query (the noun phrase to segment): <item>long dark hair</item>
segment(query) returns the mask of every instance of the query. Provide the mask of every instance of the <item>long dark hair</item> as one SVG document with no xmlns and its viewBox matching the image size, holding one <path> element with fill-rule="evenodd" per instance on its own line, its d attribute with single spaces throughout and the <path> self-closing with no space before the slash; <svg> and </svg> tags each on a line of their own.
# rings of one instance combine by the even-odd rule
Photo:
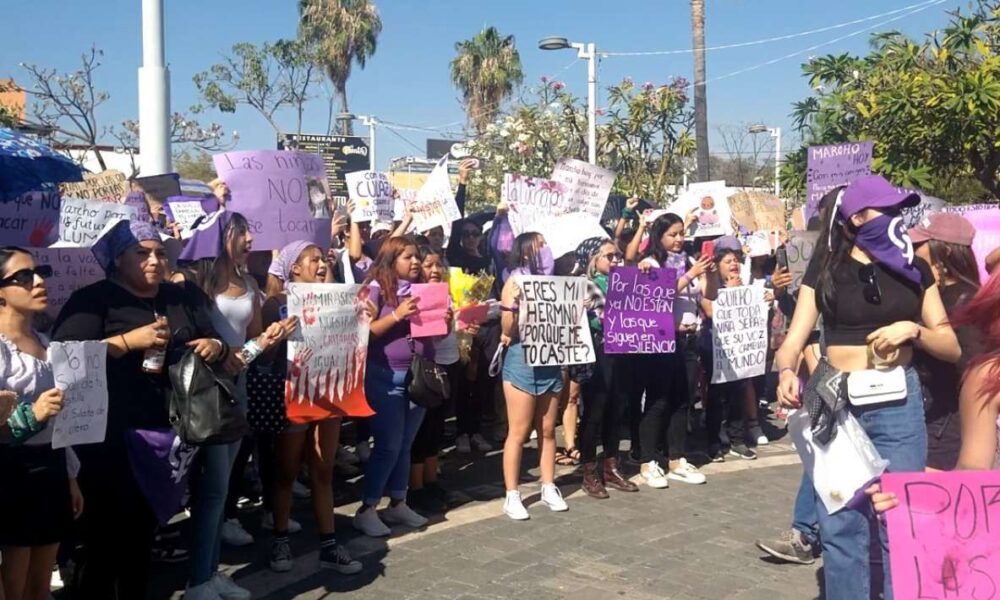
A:
<svg viewBox="0 0 1000 600">
<path fill-rule="evenodd" d="M 211 298 L 225 291 L 225 282 L 231 272 L 236 271 L 238 275 L 243 276 L 243 272 L 238 270 L 231 253 L 231 241 L 235 236 L 246 235 L 249 230 L 248 222 L 242 214 L 235 212 L 230 212 L 231 217 L 221 231 L 219 253 L 217 257 L 195 261 L 184 266 L 185 278 L 188 272 L 196 284 Z"/>
<path fill-rule="evenodd" d="M 511 270 L 518 268 L 526 267 L 533 272 L 539 270 L 541 266 L 538 247 L 543 239 L 542 235 L 536 232 L 526 232 L 519 235 L 514 239 L 511 250 L 508 257 L 508 266 Z"/>
<path fill-rule="evenodd" d="M 927 241 L 928 248 L 932 264 L 937 265 L 938 269 L 959 281 L 977 289 L 981 286 L 978 266 L 971 247 L 932 239 Z"/>
<path fill-rule="evenodd" d="M 679 224 L 683 225 L 684 221 L 681 217 L 673 213 L 665 213 L 653 221 L 650 227 L 649 238 L 649 243 L 641 258 L 653 257 L 661 266 L 664 266 L 668 257 L 667 252 L 661 245 L 661 239 L 668 229 L 674 225 Z"/>
<path fill-rule="evenodd" d="M 855 235 L 853 231 L 839 215 L 835 214 L 838 209 L 836 199 L 846 186 L 840 186 L 829 192 L 820 200 L 821 229 L 811 261 L 819 261 L 820 268 L 815 289 L 816 297 L 822 313 L 835 314 L 834 308 L 837 302 L 836 286 L 832 277 L 836 266 L 846 262 L 854 245 Z"/>
<path fill-rule="evenodd" d="M 18 246 L 5 246 L 0 248 L 0 276 L 1 278 L 7 269 L 7 264 L 14 255 L 19 253 L 34 257 L 34 256 L 27 250 Z"/>
<path fill-rule="evenodd" d="M 381 289 L 382 298 L 386 305 L 397 306 L 398 302 L 397 293 L 397 284 L 398 276 L 395 270 L 395 263 L 397 259 L 407 248 L 412 247 L 416 253 L 417 244 L 410 236 L 401 236 L 385 239 L 364 281 L 366 285 L 373 281 L 377 283 Z"/>
</svg>

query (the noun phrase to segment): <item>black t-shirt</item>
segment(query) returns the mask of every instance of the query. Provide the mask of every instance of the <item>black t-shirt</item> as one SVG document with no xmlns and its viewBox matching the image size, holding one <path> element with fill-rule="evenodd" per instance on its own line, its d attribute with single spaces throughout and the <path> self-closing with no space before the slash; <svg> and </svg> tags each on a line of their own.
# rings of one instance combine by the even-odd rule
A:
<svg viewBox="0 0 1000 600">
<path fill-rule="evenodd" d="M 171 336 L 164 368 L 158 375 L 142 372 L 143 352 L 133 351 L 119 358 L 107 357 L 109 408 L 106 444 L 123 444 L 126 428 L 168 428 L 168 400 L 169 380 L 166 368 L 183 357 L 187 342 L 202 338 L 220 338 L 213 328 L 209 314 L 210 300 L 195 284 L 161 284 L 155 298 L 139 298 L 112 281 L 103 280 L 74 292 L 64 306 L 54 326 L 52 340 L 57 341 L 102 340 L 154 322 L 154 310 L 168 319 Z"/>
<path fill-rule="evenodd" d="M 861 271 L 867 265 L 849 257 L 844 261 L 834 266 L 833 277 L 834 294 L 832 312 L 822 310 L 821 290 L 816 290 L 817 309 L 822 313 L 826 343 L 831 346 L 867 346 L 867 336 L 875 330 L 899 321 L 920 322 L 924 291 L 934 283 L 933 275 L 928 264 L 922 258 L 914 257 L 913 264 L 920 272 L 921 282 L 917 285 L 874 262 L 875 277 L 881 294 L 881 304 L 875 304 L 867 301 L 864 292 L 867 282 L 862 280 Z M 822 266 L 819 260 L 811 260 L 801 283 L 815 290 Z"/>
</svg>

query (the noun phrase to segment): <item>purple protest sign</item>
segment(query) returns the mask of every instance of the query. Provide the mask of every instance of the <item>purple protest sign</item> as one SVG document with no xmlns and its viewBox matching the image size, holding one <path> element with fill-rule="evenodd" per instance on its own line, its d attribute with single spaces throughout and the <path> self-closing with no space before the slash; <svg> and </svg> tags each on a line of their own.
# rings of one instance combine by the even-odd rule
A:
<svg viewBox="0 0 1000 600">
<path fill-rule="evenodd" d="M 871 165 L 873 154 L 873 142 L 856 142 L 819 146 L 810 146 L 808 152 L 806 219 L 810 219 L 816 214 L 819 201 L 829 191 L 841 185 L 845 185 L 862 176 L 871 174 Z"/>
<path fill-rule="evenodd" d="M 641 273 L 637 267 L 614 267 L 609 276 L 604 311 L 604 334 L 605 352 L 611 354 L 636 354 L 669 353 L 676 351 L 675 332 L 673 313 L 678 271 L 671 268 L 650 269 L 648 273 Z"/>
<path fill-rule="evenodd" d="M 210 214 L 214 213 L 219 207 L 218 200 L 213 196 L 182 196 L 169 197 L 164 204 L 164 211 L 169 221 L 176 223 L 184 232 L 190 232 L 199 220 Z"/>
<path fill-rule="evenodd" d="M 315 242 L 325 249 L 330 244 L 330 220 L 327 206 L 328 188 L 325 163 L 319 155 L 293 151 L 260 150 L 223 153 L 213 156 L 216 171 L 229 187 L 232 198 L 227 208 L 242 214 L 248 219 L 254 250 L 267 250 L 280 249 L 290 242 L 304 240 Z"/>
<path fill-rule="evenodd" d="M 61 200 L 58 192 L 30 192 L 19 196 L 9 202 L 0 203 L 0 245 L 10 245 L 33 248 L 47 247 L 58 240 Z"/>
</svg>

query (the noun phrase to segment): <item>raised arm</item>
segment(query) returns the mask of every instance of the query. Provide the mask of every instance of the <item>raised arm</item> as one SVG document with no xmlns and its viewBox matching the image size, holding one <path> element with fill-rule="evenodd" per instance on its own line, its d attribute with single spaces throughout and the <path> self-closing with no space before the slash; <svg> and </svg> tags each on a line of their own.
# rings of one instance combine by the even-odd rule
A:
<svg viewBox="0 0 1000 600">
<path fill-rule="evenodd" d="M 819 318 L 819 314 L 816 303 L 815 291 L 811 286 L 801 285 L 797 303 L 793 317 L 784 341 L 775 355 L 775 363 L 779 371 L 778 400 L 783 406 L 796 408 L 800 406 L 799 391 L 799 383 L 797 372 L 800 356 Z"/>
</svg>

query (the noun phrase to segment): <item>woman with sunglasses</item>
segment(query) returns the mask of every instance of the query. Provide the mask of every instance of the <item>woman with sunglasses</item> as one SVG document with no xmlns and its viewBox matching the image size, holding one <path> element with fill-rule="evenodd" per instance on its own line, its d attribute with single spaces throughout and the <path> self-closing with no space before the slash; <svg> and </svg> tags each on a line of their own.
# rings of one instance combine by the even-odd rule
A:
<svg viewBox="0 0 1000 600">
<path fill-rule="evenodd" d="M 129 433 L 138 430 L 165 430 L 171 428 L 167 412 L 169 389 L 168 369 L 190 348 L 211 364 L 223 358 L 226 348 L 212 325 L 207 312 L 208 299 L 194 287 L 183 288 L 165 282 L 168 260 L 159 234 L 150 223 L 120 221 L 91 248 L 108 278 L 74 292 L 63 308 L 55 324 L 53 339 L 58 341 L 81 340 L 104 340 L 108 345 L 107 369 L 108 395 L 108 417 L 105 441 L 76 448 L 82 465 L 79 480 L 88 505 L 82 519 L 81 540 L 86 550 L 78 589 L 73 594 L 83 598 L 146 598 L 152 542 L 157 520 L 149 502 L 138 483 L 130 461 Z M 163 358 L 158 365 L 148 358 L 155 356 Z"/>
<path fill-rule="evenodd" d="M 927 444 L 920 379 L 911 364 L 915 348 L 953 364 L 962 354 L 955 334 L 949 325 L 939 290 L 927 262 L 913 255 L 912 243 L 903 226 L 901 209 L 919 202 L 918 194 L 901 191 L 879 175 L 858 178 L 848 186 L 834 190 L 837 205 L 821 235 L 821 242 L 804 276 L 791 326 L 774 362 L 779 370 L 778 401 L 787 408 L 799 408 L 803 405 L 797 373 L 798 359 L 821 313 L 827 347 L 826 360 L 834 373 L 821 364 L 812 376 L 825 378 L 879 367 L 883 369 L 901 367 L 905 376 L 905 398 L 866 405 L 860 400 L 841 399 L 862 426 L 892 471 L 922 471 L 926 463 Z M 869 560 L 869 531 L 874 524 L 871 508 L 845 508 L 830 515 L 821 501 L 817 503 L 828 600 L 868 598 L 872 588 Z M 887 539 L 884 526 L 879 526 L 884 568 L 884 598 L 892 598 Z M 814 436 L 826 437 L 834 420 L 830 415 L 811 424 Z M 805 397 L 818 416 L 824 414 L 822 398 Z"/>
<path fill-rule="evenodd" d="M 13 600 L 44 600 L 49 597 L 50 581 L 60 542 L 71 533 L 73 520 L 82 512 L 83 500 L 76 480 L 78 464 L 71 449 L 53 449 L 50 422 L 63 408 L 63 392 L 55 386 L 52 367 L 47 358 L 47 340 L 32 328 L 32 318 L 48 307 L 45 278 L 52 274 L 51 266 L 36 266 L 30 252 L 16 247 L 0 247 L 0 372 L 3 376 L 3 396 L 14 397 L 16 403 L 0 423 L 0 532 L 0 596 Z"/>
</svg>

